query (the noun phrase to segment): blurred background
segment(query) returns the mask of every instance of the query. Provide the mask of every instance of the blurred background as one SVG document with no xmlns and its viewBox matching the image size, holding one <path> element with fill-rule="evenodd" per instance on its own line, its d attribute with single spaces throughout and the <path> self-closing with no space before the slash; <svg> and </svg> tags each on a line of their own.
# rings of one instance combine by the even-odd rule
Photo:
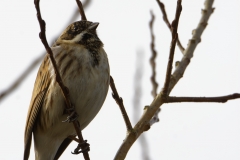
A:
<svg viewBox="0 0 240 160">
<path fill-rule="evenodd" d="M 151 71 L 149 60 L 151 56 L 149 22 L 151 18 L 150 9 L 155 14 L 154 31 L 156 40 L 155 45 L 158 55 L 156 60 L 157 80 L 159 84 L 158 93 L 162 87 L 164 82 L 171 38 L 171 34 L 162 18 L 162 14 L 156 1 L 142 0 L 105 0 L 97 1 L 91 0 L 85 10 L 88 21 L 99 22 L 98 34 L 103 43 L 109 59 L 112 75 L 119 93 L 123 100 L 133 126 L 142 114 L 144 106 L 150 104 L 153 99 L 151 95 L 152 86 L 150 81 Z M 214 159 L 223 160 L 227 159 L 236 160 L 240 159 L 240 100 L 233 100 L 224 104 L 212 103 L 186 103 L 164 104 L 160 113 L 160 122 L 153 125 L 149 131 L 143 134 L 146 143 L 142 146 L 139 140 L 134 143 L 127 156 L 127 160 L 137 159 L 142 160 L 173 160 L 177 159 L 192 160 L 210 160 Z M 175 96 L 220 96 L 240 92 L 240 9 L 240 1 L 236 0 L 226 1 L 214 1 L 215 10 L 210 19 L 201 39 L 201 43 L 197 46 L 194 56 L 183 77 L 174 88 L 170 95 Z M 1 22 L 0 39 L 0 93 L 9 87 L 35 59 L 42 55 L 45 50 L 38 36 L 40 30 L 33 1 L 23 1 L 14 0 L 10 1 L 0 1 L 0 18 Z M 23 153 L 23 146 L 24 128 L 32 91 L 39 64 L 31 72 L 16 90 L 6 97 L 0 100 L 0 152 L 0 159 L 22 159 Z M 111 95 L 110 89 L 104 105 L 97 116 L 83 132 L 84 137 L 91 144 L 90 158 L 94 160 L 99 159 L 113 159 L 126 134 L 126 128 L 119 109 Z M 41 8 L 42 16 L 46 23 L 46 34 L 49 43 L 53 42 L 70 23 L 77 6 L 75 1 L 59 0 L 41 0 Z M 204 0 L 184 0 L 182 4 L 183 8 L 180 19 L 178 33 L 183 46 L 186 47 L 191 36 L 192 30 L 196 28 L 201 16 L 201 10 L 204 6 Z M 174 18 L 177 0 L 165 0 L 164 2 L 170 22 Z M 77 145 L 74 141 L 68 148 L 60 159 L 83 159 L 81 155 L 76 156 L 71 154 Z M 181 60 L 182 54 L 176 46 L 174 62 Z M 30 159 L 34 159 L 33 144 Z"/>
</svg>

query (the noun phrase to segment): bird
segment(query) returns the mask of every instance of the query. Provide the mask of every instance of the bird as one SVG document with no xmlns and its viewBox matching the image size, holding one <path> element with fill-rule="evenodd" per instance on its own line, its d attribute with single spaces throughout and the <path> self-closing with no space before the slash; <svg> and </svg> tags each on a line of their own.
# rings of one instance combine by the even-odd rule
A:
<svg viewBox="0 0 240 160">
<path fill-rule="evenodd" d="M 82 20 L 70 24 L 63 32 L 51 48 L 55 60 L 63 82 L 69 91 L 70 100 L 75 110 L 79 116 L 77 118 L 80 124 L 81 130 L 83 130 L 94 118 L 98 113 L 102 106 L 106 98 L 109 86 L 110 76 L 110 69 L 107 55 L 103 47 L 103 43 L 99 38 L 96 32 L 99 23 Z M 33 134 L 35 157 L 36 160 L 52 160 L 58 159 L 72 140 L 67 137 L 72 135 L 76 135 L 76 131 L 71 123 L 62 123 L 68 116 L 65 100 L 57 81 L 53 66 L 48 54 L 46 54 L 41 64 L 37 74 L 27 116 L 24 137 L 24 154 L 23 159 L 25 160 L 29 159 L 32 137 Z"/>
</svg>

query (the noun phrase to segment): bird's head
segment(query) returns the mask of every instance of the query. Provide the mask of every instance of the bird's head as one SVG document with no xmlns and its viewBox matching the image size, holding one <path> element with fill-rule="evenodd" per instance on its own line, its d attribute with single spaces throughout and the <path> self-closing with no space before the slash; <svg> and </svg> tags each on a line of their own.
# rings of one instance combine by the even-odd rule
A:
<svg viewBox="0 0 240 160">
<path fill-rule="evenodd" d="M 58 39 L 56 43 L 57 45 L 62 43 L 75 44 L 80 44 L 85 46 L 88 48 L 87 46 L 97 45 L 101 44 L 102 46 L 102 43 L 98 37 L 96 31 L 97 26 L 98 28 L 99 23 L 95 22 L 94 23 L 89 21 L 77 21 L 68 26 L 61 35 Z"/>
</svg>

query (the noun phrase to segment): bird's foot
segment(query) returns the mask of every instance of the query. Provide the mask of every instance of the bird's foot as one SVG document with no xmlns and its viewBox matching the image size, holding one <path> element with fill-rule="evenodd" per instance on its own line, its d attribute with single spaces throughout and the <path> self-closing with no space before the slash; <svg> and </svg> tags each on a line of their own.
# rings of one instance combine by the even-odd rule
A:
<svg viewBox="0 0 240 160">
<path fill-rule="evenodd" d="M 90 144 L 86 142 L 88 141 L 86 140 L 85 139 L 83 143 L 79 143 L 77 147 L 74 151 L 75 152 L 70 152 L 73 154 L 78 154 L 90 151 Z"/>
<path fill-rule="evenodd" d="M 78 118 L 78 115 L 74 108 L 74 106 L 70 107 L 72 108 L 68 108 L 66 109 L 68 113 L 70 113 L 66 120 L 65 120 L 61 122 L 66 122 L 70 123 L 74 121 Z"/>
</svg>

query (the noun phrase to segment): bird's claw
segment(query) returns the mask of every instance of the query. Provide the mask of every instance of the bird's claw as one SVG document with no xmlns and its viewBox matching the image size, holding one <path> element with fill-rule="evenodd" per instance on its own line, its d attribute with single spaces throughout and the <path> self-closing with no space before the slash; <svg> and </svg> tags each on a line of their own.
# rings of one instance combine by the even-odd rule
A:
<svg viewBox="0 0 240 160">
<path fill-rule="evenodd" d="M 85 139 L 83 143 L 79 143 L 77 147 L 74 151 L 75 152 L 70 152 L 73 154 L 78 154 L 90 151 L 90 146 L 89 148 L 90 144 L 86 142 L 88 141 L 86 140 Z"/>
<path fill-rule="evenodd" d="M 66 122 L 70 123 L 74 121 L 78 118 L 78 114 L 77 113 L 74 109 L 74 105 L 73 107 L 67 109 L 68 112 L 72 112 L 71 113 L 68 117 L 67 115 L 67 119 L 61 122 Z"/>
</svg>

